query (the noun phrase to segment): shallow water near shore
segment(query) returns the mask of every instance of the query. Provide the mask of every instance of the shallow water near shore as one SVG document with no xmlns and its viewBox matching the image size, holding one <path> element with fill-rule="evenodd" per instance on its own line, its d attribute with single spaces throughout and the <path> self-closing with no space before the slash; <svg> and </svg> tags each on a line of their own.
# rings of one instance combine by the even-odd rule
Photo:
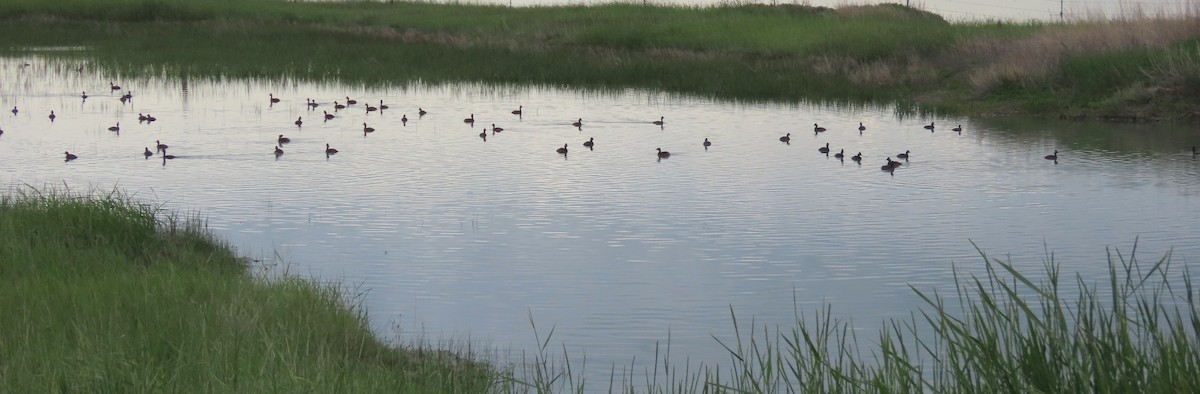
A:
<svg viewBox="0 0 1200 394">
<path fill-rule="evenodd" d="M 1190 152 L 1200 136 L 1182 126 L 1070 123 L 1015 119 L 916 118 L 896 116 L 889 108 L 850 108 L 788 104 L 741 104 L 640 91 L 594 93 L 545 88 L 472 85 L 369 87 L 287 81 L 233 81 L 115 78 L 37 57 L 0 59 L 0 158 L 0 178 L 9 189 L 64 186 L 77 190 L 118 188 L 171 210 L 198 211 L 211 227 L 246 255 L 280 259 L 292 273 L 348 283 L 361 291 L 375 329 L 387 337 L 400 327 L 403 338 L 469 338 L 503 349 L 533 351 L 537 346 L 528 316 L 575 354 L 586 356 L 590 370 L 606 376 L 610 367 L 653 358 L 655 345 L 670 337 L 673 359 L 709 364 L 728 362 L 728 355 L 712 338 L 731 338 L 730 308 L 761 326 L 790 325 L 796 311 L 808 315 L 826 302 L 870 338 L 886 317 L 906 318 L 921 304 L 909 288 L 950 290 L 952 262 L 968 273 L 981 269 L 973 244 L 1032 273 L 1039 271 L 1047 246 L 1066 271 L 1093 282 L 1107 277 L 1105 247 L 1129 248 L 1139 239 L 1139 256 L 1156 259 L 1172 249 L 1176 260 L 1189 263 L 1200 256 L 1200 160 Z M 168 145 L 172 160 L 141 156 L 157 140 Z M 880 171 L 881 164 L 907 150 L 912 156 L 893 172 Z M 272 153 L 279 133 L 290 138 L 281 157 Z M 362 106 L 381 100 L 392 108 L 368 113 Z M 347 95 L 360 103 L 335 112 Z M 844 161 L 817 151 L 827 143 Z M 153 114 L 155 123 L 137 122 L 138 114 Z M 314 111 L 305 106 L 306 97 L 321 103 Z M 494 124 L 505 131 L 477 135 Z M 128 89 L 134 98 L 124 103 L 117 98 Z M 341 151 L 325 156 L 325 143 Z M 64 163 L 64 150 L 80 157 Z M 861 151 L 862 165 L 847 159 Z M 672 153 L 660 161 L 656 147 Z M 1058 150 L 1058 162 L 1042 158 Z M 566 142 L 568 155 L 554 152 Z M 828 129 L 814 134 L 813 122 Z M 594 137 L 594 150 L 581 144 Z M 323 122 L 322 111 L 337 113 Z"/>
</svg>

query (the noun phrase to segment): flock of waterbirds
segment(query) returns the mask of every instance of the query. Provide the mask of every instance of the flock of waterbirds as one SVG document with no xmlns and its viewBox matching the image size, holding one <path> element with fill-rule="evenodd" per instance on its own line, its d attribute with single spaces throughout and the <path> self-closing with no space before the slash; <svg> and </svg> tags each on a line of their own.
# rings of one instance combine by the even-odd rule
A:
<svg viewBox="0 0 1200 394">
<path fill-rule="evenodd" d="M 147 159 L 157 154 L 165 161 L 176 157 L 166 152 L 169 146 L 156 139 L 154 152 L 146 147 L 142 155 Z M 274 155 L 278 158 L 284 154 L 283 145 L 292 142 L 286 135 L 279 134 L 275 142 Z M 359 102 L 346 96 L 344 104 L 338 100 L 333 101 L 333 107 L 335 112 L 354 106 Z M 486 141 L 490 133 L 494 135 L 505 130 L 493 123 L 490 129 L 485 127 L 478 136 Z M 887 157 L 881 170 L 892 171 L 902 166 L 903 162 Z M 390 108 L 381 99 L 378 106 L 363 104 L 365 112 L 381 111 Z M 139 113 L 138 122 L 152 123 L 158 119 L 151 115 Z M 660 160 L 671 156 L 671 152 L 663 150 L 659 147 L 655 149 L 657 156 Z M 306 107 L 313 111 L 321 105 L 315 100 L 306 98 Z M 567 155 L 569 151 L 569 143 L 564 143 L 562 147 L 555 149 L 558 154 Z M 118 98 L 124 103 L 133 98 L 132 91 L 127 91 Z M 828 155 L 833 151 L 827 142 L 824 146 L 818 148 L 818 152 Z M 327 157 L 340 152 L 326 143 L 325 152 Z M 1044 158 L 1057 164 L 1059 151 L 1055 151 Z M 906 150 L 894 157 L 907 161 L 910 157 L 911 151 Z M 65 161 L 69 162 L 78 159 L 77 155 L 65 150 Z M 818 134 L 828 131 L 825 127 L 813 124 L 813 133 Z M 583 146 L 592 150 L 595 145 L 594 137 L 583 142 Z M 269 92 L 268 99 L 271 104 L 279 103 L 282 99 Z M 471 113 L 463 122 L 472 126 L 475 122 L 475 114 Z M 579 118 L 570 125 L 582 131 L 583 119 Z M 861 163 L 863 159 L 862 152 L 849 157 L 854 162 Z M 779 137 L 779 141 L 790 145 L 791 133 Z M 521 117 L 524 113 L 523 106 L 519 106 L 510 113 Z M 714 144 L 706 137 L 701 144 L 706 151 Z M 843 148 L 832 156 L 843 161 L 846 155 Z M 324 121 L 335 119 L 336 115 L 323 110 Z M 363 123 L 363 135 L 376 131 L 366 123 Z M 120 133 L 120 121 L 113 125 L 106 130 Z M 661 127 L 665 125 L 665 116 L 650 123 Z M 299 128 L 303 125 L 303 117 L 299 117 L 292 123 Z M 123 90 L 120 86 L 110 82 L 110 90 L 115 91 Z M 417 113 L 420 118 L 429 113 L 419 107 Z M 924 129 L 935 131 L 935 124 L 931 121 Z M 52 123 L 57 116 L 52 109 L 48 117 Z M 865 133 L 866 127 L 860 122 L 858 128 L 860 134 Z M 959 125 L 950 130 L 962 134 L 963 128 Z M 80 97 L 85 101 L 89 97 L 85 90 Z M 405 125 L 408 119 L 405 113 L 400 120 Z M 19 113 L 19 108 L 14 106 L 11 111 L 15 115 Z M 1196 156 L 1196 148 L 1192 147 L 1192 155 Z M 0 129 L 0 137 L 4 131 Z"/>
</svg>

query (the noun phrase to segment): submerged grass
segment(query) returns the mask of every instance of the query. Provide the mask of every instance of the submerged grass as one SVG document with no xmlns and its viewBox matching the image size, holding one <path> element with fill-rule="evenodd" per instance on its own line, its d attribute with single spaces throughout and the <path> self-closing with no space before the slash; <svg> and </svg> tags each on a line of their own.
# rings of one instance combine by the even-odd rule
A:
<svg viewBox="0 0 1200 394">
<path fill-rule="evenodd" d="M 139 204 L 118 194 L 89 198 L 58 194 L 28 193 L 0 198 L 0 306 L 0 387 L 22 392 L 481 392 L 491 385 L 494 374 L 489 366 L 469 360 L 470 355 L 423 349 L 401 349 L 385 345 L 371 333 L 363 310 L 348 304 L 337 287 L 288 278 L 268 280 L 249 276 L 244 261 L 206 232 L 197 221 L 164 219 L 155 207 Z"/>
<path fill-rule="evenodd" d="M 106 68 L 127 75 L 161 67 L 188 76 L 266 76 L 314 79 L 332 78 L 350 83 L 379 84 L 474 81 L 618 89 L 634 87 L 742 100 L 894 102 L 929 110 L 971 114 L 1010 113 L 1127 119 L 1196 119 L 1200 107 L 1193 99 L 1200 90 L 1200 68 L 1197 64 L 1200 20 L 1192 11 L 1173 17 L 1130 16 L 1114 20 L 1084 20 L 1065 23 L 947 22 L 937 15 L 893 4 L 831 8 L 794 5 L 727 4 L 713 7 L 657 6 L 623 3 L 582 6 L 521 7 L 413 2 L 288 2 L 268 0 L 61 0 L 0 0 L 0 46 L 12 48 L 35 45 L 89 45 L 96 48 L 88 54 Z"/>
</svg>

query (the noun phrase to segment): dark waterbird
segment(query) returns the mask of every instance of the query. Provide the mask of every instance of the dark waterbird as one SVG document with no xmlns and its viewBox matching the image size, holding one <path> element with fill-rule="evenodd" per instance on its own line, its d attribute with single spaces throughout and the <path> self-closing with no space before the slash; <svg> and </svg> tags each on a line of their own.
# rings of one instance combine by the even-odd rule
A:
<svg viewBox="0 0 1200 394">
<path fill-rule="evenodd" d="M 523 113 L 523 106 L 518 106 L 520 107 L 516 110 L 511 111 L 512 114 L 517 115 L 522 115 Z"/>
<path fill-rule="evenodd" d="M 500 127 L 497 127 L 493 122 L 492 127 L 492 131 L 495 132 L 502 132 L 504 129 Z"/>
<path fill-rule="evenodd" d="M 658 125 L 664 125 L 664 121 L 665 117 L 660 116 L 660 120 L 652 122 L 653 124 Z"/>
<path fill-rule="evenodd" d="M 145 146 L 143 154 L 146 159 L 147 159 L 155 154 L 149 150 L 147 146 L 146 148 Z"/>
<path fill-rule="evenodd" d="M 814 123 L 814 132 L 816 132 L 817 133 L 826 131 L 826 128 L 818 126 L 818 124 Z"/>
<path fill-rule="evenodd" d="M 335 154 L 339 152 L 337 149 L 331 148 L 329 144 L 327 142 L 325 152 L 328 156 L 329 155 Z"/>
<path fill-rule="evenodd" d="M 376 131 L 375 130 L 375 128 L 369 127 L 368 128 L 367 123 L 363 123 L 363 129 L 364 133 L 368 133 Z"/>
<path fill-rule="evenodd" d="M 156 150 L 159 151 L 165 151 L 168 147 L 168 145 L 164 144 L 163 144 L 158 140 L 156 140 Z"/>
<path fill-rule="evenodd" d="M 897 154 L 897 158 L 905 159 L 905 160 L 909 159 L 909 155 L 910 151 L 907 150 L 903 153 Z"/>
<path fill-rule="evenodd" d="M 303 123 L 302 118 L 303 117 L 298 117 L 296 121 L 294 123 L 297 127 L 301 127 Z"/>
<path fill-rule="evenodd" d="M 347 104 L 350 105 L 357 104 L 357 101 L 353 99 L 352 99 L 347 96 L 346 99 Z"/>
<path fill-rule="evenodd" d="M 334 115 L 330 114 L 326 111 L 323 111 L 324 115 L 324 119 L 327 120 L 334 119 L 335 117 Z"/>
<path fill-rule="evenodd" d="M 419 116 L 423 116 L 427 114 L 428 112 L 419 107 L 418 110 L 419 108 L 418 114 Z"/>
<path fill-rule="evenodd" d="M 703 145 L 706 149 L 713 144 L 707 139 L 709 138 L 705 138 Z"/>
<path fill-rule="evenodd" d="M 888 171 L 892 171 L 897 167 L 901 164 L 900 163 L 892 160 L 889 156 L 886 160 L 887 160 L 886 164 L 881 167 L 881 170 Z"/>
<path fill-rule="evenodd" d="M 1048 160 L 1052 160 L 1056 161 L 1057 160 L 1058 152 L 1056 149 L 1053 154 L 1047 155 L 1044 158 Z"/>
<path fill-rule="evenodd" d="M 825 146 L 818 149 L 819 152 L 822 153 L 828 154 L 830 151 L 829 144 L 828 142 Z"/>
<path fill-rule="evenodd" d="M 346 106 L 338 103 L 337 101 L 334 101 L 334 106 L 335 110 L 339 109 L 343 109 L 347 107 Z"/>
<path fill-rule="evenodd" d="M 476 121 L 475 120 L 473 113 L 470 116 L 470 117 L 463 119 L 463 122 L 466 123 L 472 124 Z"/>
<path fill-rule="evenodd" d="M 958 127 L 952 128 L 952 132 L 953 131 L 961 133 L 962 132 L 962 128 L 961 125 L 956 126 Z"/>
<path fill-rule="evenodd" d="M 286 137 L 282 134 L 280 134 L 277 139 L 277 143 L 281 145 L 282 144 L 289 143 L 291 142 L 290 138 Z"/>
<path fill-rule="evenodd" d="M 70 161 L 74 160 L 78 158 L 78 156 L 73 154 L 68 151 L 65 151 L 65 161 Z"/>
<path fill-rule="evenodd" d="M 583 145 L 584 146 L 589 148 L 590 149 L 594 147 L 594 138 L 590 136 L 589 140 L 584 142 Z"/>
<path fill-rule="evenodd" d="M 578 120 L 571 124 L 573 126 L 578 128 L 582 126 L 582 120 L 580 117 Z"/>
<path fill-rule="evenodd" d="M 380 99 L 380 104 L 378 108 L 381 110 L 389 109 L 390 108 L 389 106 L 384 104 L 382 99 L 381 101 Z"/>
<path fill-rule="evenodd" d="M 274 149 L 274 155 L 277 157 L 281 156 L 285 152 L 278 146 L 277 145 Z"/>
<path fill-rule="evenodd" d="M 269 99 L 271 103 L 276 103 L 280 102 L 280 99 L 273 96 L 273 93 L 269 93 Z"/>
<path fill-rule="evenodd" d="M 119 122 L 117 122 L 116 125 L 112 126 L 108 128 L 109 131 L 118 132 L 119 132 L 120 128 L 119 126 Z"/>
<path fill-rule="evenodd" d="M 116 85 L 110 81 L 110 90 L 120 90 L 122 86 Z"/>
<path fill-rule="evenodd" d="M 656 148 L 657 152 L 657 156 L 660 158 L 666 158 L 670 157 L 671 153 L 667 151 L 664 151 L 660 148 Z"/>
<path fill-rule="evenodd" d="M 49 118 L 52 122 L 55 120 L 56 116 L 53 110 L 50 113 Z"/>
<path fill-rule="evenodd" d="M 852 160 L 856 162 L 861 162 L 862 159 L 861 152 L 858 152 L 857 154 L 851 157 L 851 161 Z"/>
<path fill-rule="evenodd" d="M 844 149 L 840 149 L 839 153 L 834 154 L 834 157 L 840 159 L 844 158 Z"/>
<path fill-rule="evenodd" d="M 568 153 L 567 144 L 565 143 L 564 142 L 564 146 L 560 148 L 559 148 L 555 151 L 560 154 L 564 154 L 564 155 Z"/>
<path fill-rule="evenodd" d="M 863 124 L 864 123 L 860 122 L 858 129 L 860 132 L 860 134 L 867 129 L 866 128 Z"/>
<path fill-rule="evenodd" d="M 933 121 L 930 121 L 932 122 L 929 125 L 925 125 L 923 129 L 934 130 L 935 126 Z"/>
<path fill-rule="evenodd" d="M 790 144 L 790 133 L 787 134 L 787 135 L 780 137 L 779 136 L 779 141 L 785 142 L 789 142 Z"/>
</svg>

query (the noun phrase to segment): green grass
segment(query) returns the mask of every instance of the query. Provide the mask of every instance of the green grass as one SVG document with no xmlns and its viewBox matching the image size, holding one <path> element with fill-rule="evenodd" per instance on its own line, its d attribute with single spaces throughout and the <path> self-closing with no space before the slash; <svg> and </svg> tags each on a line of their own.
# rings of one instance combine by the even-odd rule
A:
<svg viewBox="0 0 1200 394">
<path fill-rule="evenodd" d="M 981 276 L 956 274 L 956 292 L 948 297 L 914 288 L 926 305 L 910 319 L 887 321 L 867 353 L 847 322 L 834 319 L 829 309 L 816 313 L 813 320 L 799 318 L 796 327 L 769 335 L 750 328 L 748 339 L 739 337 L 727 346 L 735 361 L 726 387 L 749 392 L 777 392 L 799 387 L 800 392 L 1193 392 L 1200 389 L 1200 344 L 1200 310 L 1189 272 L 1171 273 L 1169 255 L 1149 264 L 1139 263 L 1132 254 L 1110 254 L 1108 281 L 1099 285 L 1081 277 L 1066 279 L 1073 289 L 1067 287 L 1052 254 L 1046 257 L 1044 276 L 1039 279 L 1020 274 L 1011 263 L 989 258 L 981 251 L 986 274 Z"/>
<path fill-rule="evenodd" d="M 88 45 L 94 49 L 82 54 L 115 76 L 169 71 L 171 76 L 293 78 L 373 85 L 473 82 L 550 85 L 584 89 L 642 88 L 736 100 L 808 101 L 866 103 L 900 102 L 919 111 L 939 111 L 963 114 L 1017 113 L 1042 116 L 1073 115 L 1146 119 L 1193 119 L 1200 108 L 1191 98 L 1200 80 L 1200 68 L 1195 61 L 1177 62 L 1200 36 L 1200 26 L 1190 14 L 1175 18 L 1131 17 L 1116 21 L 1081 21 L 1065 23 L 948 23 L 936 15 L 892 4 L 831 8 L 790 5 L 773 6 L 732 3 L 714 7 L 652 6 L 624 3 L 583 6 L 519 7 L 411 2 L 290 2 L 267 0 L 61 0 L 0 0 L 0 48 L 11 53 L 35 45 Z"/>
<path fill-rule="evenodd" d="M 92 198 L 32 193 L 0 198 L 0 310 L 5 311 L 0 326 L 0 391 L 54 392 L 479 392 L 490 386 L 495 373 L 487 366 L 450 352 L 416 348 L 396 348 L 383 344 L 369 331 L 365 315 L 332 285 L 320 285 L 294 278 L 256 279 L 247 274 L 245 262 L 194 222 L 164 219 L 154 207 L 137 204 L 119 194 Z"/>
</svg>

